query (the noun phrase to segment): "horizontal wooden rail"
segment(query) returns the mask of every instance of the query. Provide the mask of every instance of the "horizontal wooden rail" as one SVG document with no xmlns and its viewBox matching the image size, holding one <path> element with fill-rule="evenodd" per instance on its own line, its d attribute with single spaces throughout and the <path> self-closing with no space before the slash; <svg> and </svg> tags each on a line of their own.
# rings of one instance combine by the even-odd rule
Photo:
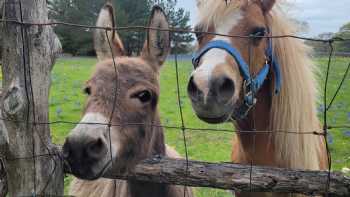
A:
<svg viewBox="0 0 350 197">
<path fill-rule="evenodd" d="M 189 161 L 188 166 L 186 160 L 163 158 L 154 158 L 143 161 L 135 167 L 134 171 L 127 174 L 120 174 L 109 171 L 103 176 L 106 178 L 144 181 L 180 185 L 185 185 L 195 187 L 207 187 L 238 191 L 239 192 L 267 192 L 290 193 L 297 193 L 309 195 L 325 195 L 327 191 L 328 172 L 324 171 L 314 171 L 292 170 L 277 168 L 254 166 L 250 166 L 227 163 L 212 163 L 196 161 Z M 328 196 L 341 197 L 350 196 L 350 177 L 347 177 L 340 173 L 331 173 L 330 180 L 330 186 L 328 192 Z"/>
</svg>

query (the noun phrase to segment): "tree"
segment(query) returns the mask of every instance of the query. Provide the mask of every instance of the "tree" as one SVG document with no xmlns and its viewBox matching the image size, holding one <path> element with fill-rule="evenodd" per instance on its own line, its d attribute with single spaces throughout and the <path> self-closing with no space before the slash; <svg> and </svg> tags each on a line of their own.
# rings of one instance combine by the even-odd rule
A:
<svg viewBox="0 0 350 197">
<path fill-rule="evenodd" d="M 49 0 L 48 3 L 49 13 L 49 17 L 55 21 L 60 21 L 72 23 L 76 23 L 88 25 L 94 25 L 96 19 L 98 15 L 99 10 L 102 6 L 104 1 L 100 0 L 75 0 L 69 1 L 53 0 Z M 92 38 L 92 31 L 89 29 L 75 28 L 67 26 L 56 26 L 55 31 L 59 37 L 61 41 L 63 47 L 63 51 L 75 55 L 92 55 L 94 54 Z"/>
<path fill-rule="evenodd" d="M 335 52 L 339 54 L 343 54 L 345 55 L 350 53 L 350 22 L 348 22 L 341 27 L 337 33 L 330 33 L 332 32 L 323 33 L 319 34 L 316 38 L 323 39 L 328 40 L 326 39 L 339 38 L 345 39 L 347 40 L 341 41 L 336 40 L 334 43 Z M 325 54 L 329 54 L 330 50 L 330 46 L 326 43 L 310 41 L 305 41 L 308 45 L 312 46 L 316 53 Z"/>
<path fill-rule="evenodd" d="M 116 22 L 118 27 L 137 26 L 142 26 L 146 24 L 148 20 L 149 14 L 150 16 L 151 4 L 146 0 L 132 0 L 134 1 L 126 0 L 114 0 L 114 4 L 116 8 Z M 121 37 L 125 48 L 128 55 L 135 54 L 139 54 L 143 46 L 145 35 L 145 31 L 143 30 L 138 31 L 132 30 L 126 30 L 124 31 L 118 31 Z"/>
<path fill-rule="evenodd" d="M 350 22 L 347 23 L 341 27 L 339 31 L 335 36 L 340 38 L 347 39 L 349 40 L 344 41 L 336 42 L 336 47 L 337 51 L 341 52 L 345 52 L 350 53 Z"/>
<path fill-rule="evenodd" d="M 315 53 L 319 55 L 328 55 L 330 52 L 330 48 L 328 43 L 316 41 L 305 41 L 306 44 L 312 47 Z M 322 33 L 315 37 L 317 39 L 321 39 L 325 40 L 330 39 L 334 37 L 334 33 L 330 32 L 325 32 L 327 33 Z"/>
<path fill-rule="evenodd" d="M 298 30 L 298 32 L 304 34 L 309 32 L 310 31 L 310 27 L 308 23 L 308 22 L 305 21 L 295 20 Z"/>
<path fill-rule="evenodd" d="M 171 26 L 184 29 L 190 29 L 189 23 L 190 17 L 189 12 L 185 12 L 182 8 L 176 8 L 177 0 L 132 0 L 113 0 L 116 10 L 116 18 L 117 26 L 121 27 L 130 26 L 142 26 L 146 24 L 152 7 L 153 5 L 158 4 L 164 9 L 167 14 Z M 72 0 L 68 1 L 54 0 L 49 0 L 49 8 L 50 18 L 57 21 L 62 21 L 90 25 L 94 25 L 98 15 L 99 11 L 105 2 L 105 0 Z M 64 51 L 76 55 L 92 55 L 94 54 L 92 38 L 92 31 L 89 29 L 81 29 L 64 26 L 57 26 L 55 30 L 62 42 Z M 145 31 L 141 30 L 137 31 L 133 30 L 125 30 L 118 32 L 122 38 L 128 55 L 133 54 L 138 54 L 142 48 L 145 35 Z M 192 35 L 187 33 L 188 34 L 173 34 L 173 40 L 177 40 L 178 50 L 177 52 L 182 53 L 187 52 L 193 39 Z"/>
</svg>

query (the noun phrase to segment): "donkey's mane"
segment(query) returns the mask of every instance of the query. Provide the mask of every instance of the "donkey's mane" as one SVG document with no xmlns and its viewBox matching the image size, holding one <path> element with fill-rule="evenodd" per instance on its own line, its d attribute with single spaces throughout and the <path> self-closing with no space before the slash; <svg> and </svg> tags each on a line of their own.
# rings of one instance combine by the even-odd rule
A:
<svg viewBox="0 0 350 197">
<path fill-rule="evenodd" d="M 292 38 L 279 38 L 273 40 L 273 47 L 274 53 L 281 67 L 282 77 L 282 87 L 281 92 L 277 95 L 272 96 L 272 105 L 271 109 L 269 130 L 274 131 L 273 139 L 276 161 L 280 167 L 285 167 L 307 169 L 319 169 L 320 157 L 320 149 L 323 143 L 320 136 L 305 134 L 306 133 L 315 131 L 320 132 L 320 124 L 317 115 L 316 105 L 317 101 L 317 87 L 315 77 L 316 69 L 310 55 L 312 51 L 300 40 Z M 207 30 L 210 25 L 218 24 L 231 13 L 239 11 L 239 7 L 250 0 L 241 0 L 227 1 L 227 5 L 224 0 L 198 0 L 199 18 L 199 23 L 203 29 Z M 296 34 L 296 26 L 282 11 L 280 5 L 275 5 L 274 9 L 266 16 L 267 24 L 273 36 Z M 282 132 L 296 132 L 301 134 L 293 134 L 279 133 Z M 271 90 L 273 93 L 273 86 Z"/>
</svg>

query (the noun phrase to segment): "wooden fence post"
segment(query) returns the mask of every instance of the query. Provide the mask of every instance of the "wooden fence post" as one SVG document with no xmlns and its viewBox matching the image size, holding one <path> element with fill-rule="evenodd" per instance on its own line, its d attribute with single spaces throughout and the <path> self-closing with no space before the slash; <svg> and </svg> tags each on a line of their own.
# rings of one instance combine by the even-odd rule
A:
<svg viewBox="0 0 350 197">
<path fill-rule="evenodd" d="M 0 21 L 0 64 L 1 66 L 2 52 L 2 42 L 3 36 L 1 34 L 1 30 L 3 27 L 2 28 L 2 24 Z M 3 8 L 4 0 L 0 0 L 0 19 L 2 19 L 3 12 Z"/>
<path fill-rule="evenodd" d="M 1 103 L 2 116 L 8 137 L 8 142 L 6 149 L 2 155 L 7 176 L 9 196 L 29 196 L 38 195 L 42 196 L 57 195 L 63 195 L 63 169 L 61 160 L 57 153 L 57 149 L 51 142 L 50 129 L 48 124 L 33 124 L 36 122 L 49 122 L 48 117 L 48 99 L 49 93 L 51 72 L 57 52 L 59 52 L 61 47 L 58 40 L 51 27 L 47 26 L 26 26 L 8 22 L 2 24 L 2 35 L 7 35 L 3 42 L 3 64 L 2 68 L 3 78 L 3 97 Z M 4 19 L 36 23 L 43 23 L 48 22 L 48 13 L 46 0 L 6 0 L 4 3 Z"/>
<path fill-rule="evenodd" d="M 6 174 L 3 163 L 3 160 L 0 159 L 0 197 L 5 197 L 7 193 L 7 183 Z M 4 153 L 3 149 L 4 150 L 5 150 L 8 143 L 8 138 L 6 128 L 2 120 L 0 120 L 0 155 L 1 157 Z M 2 44 L 3 38 L 3 37 L 1 29 L 3 29 L 3 23 L 0 22 L 0 67 L 2 64 L 2 50 L 3 42 Z M 3 8 L 4 2 L 4 0 L 0 0 L 0 19 L 3 19 L 4 7 Z M 1 101 L 2 89 L 2 82 L 0 82 L 1 89 L 0 90 L 0 99 Z M 2 116 L 1 113 L 0 111 L 0 116 Z"/>
</svg>

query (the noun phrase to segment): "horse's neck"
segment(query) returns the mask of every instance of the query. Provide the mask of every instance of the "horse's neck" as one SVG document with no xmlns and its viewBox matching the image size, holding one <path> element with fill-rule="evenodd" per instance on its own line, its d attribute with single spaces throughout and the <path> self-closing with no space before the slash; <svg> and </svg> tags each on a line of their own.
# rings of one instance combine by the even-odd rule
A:
<svg viewBox="0 0 350 197">
<path fill-rule="evenodd" d="M 233 149 L 232 158 L 234 162 L 243 163 L 250 163 L 252 162 L 257 165 L 269 165 L 273 160 L 273 150 L 272 135 L 268 133 L 261 132 L 268 130 L 270 123 L 269 116 L 270 118 L 271 97 L 269 84 L 267 82 L 262 88 L 258 95 L 257 94 L 258 101 L 254 108 L 249 113 L 246 119 L 236 122 L 235 125 L 238 131 L 236 137 L 236 142 Z"/>
</svg>

